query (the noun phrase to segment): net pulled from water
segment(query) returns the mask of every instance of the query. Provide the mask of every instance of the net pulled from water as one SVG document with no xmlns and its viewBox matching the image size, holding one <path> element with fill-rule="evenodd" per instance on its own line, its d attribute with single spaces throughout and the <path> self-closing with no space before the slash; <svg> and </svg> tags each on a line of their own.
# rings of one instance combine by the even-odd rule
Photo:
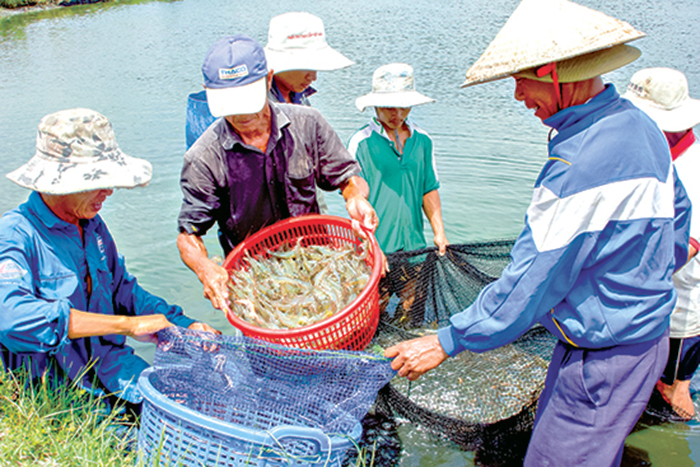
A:
<svg viewBox="0 0 700 467">
<path fill-rule="evenodd" d="M 556 339 L 539 324 L 507 346 L 479 354 L 467 351 L 447 360 L 414 382 L 396 376 L 380 393 L 380 404 L 386 409 L 438 434 L 447 436 L 464 447 L 473 449 L 507 432 L 521 432 L 531 427 L 536 403 L 544 384 L 547 368 Z M 371 345 L 386 348 L 401 341 L 436 333 L 436 329 L 448 325 L 450 317 L 468 307 L 486 285 L 497 279 L 510 261 L 510 253 L 514 240 L 451 245 L 442 257 L 432 248 L 387 255 L 390 271 L 380 284 L 380 325 Z"/>
<path fill-rule="evenodd" d="M 158 374 L 157 390 L 186 407 L 230 423 L 261 430 L 266 430 L 281 425 L 293 425 L 319 429 L 328 434 L 349 434 L 368 411 L 376 399 L 378 391 L 395 375 L 388 359 L 377 355 L 347 351 L 319 351 L 286 347 L 242 336 L 221 336 L 174 327 L 170 327 L 158 333 L 159 342 L 152 367 Z"/>
</svg>

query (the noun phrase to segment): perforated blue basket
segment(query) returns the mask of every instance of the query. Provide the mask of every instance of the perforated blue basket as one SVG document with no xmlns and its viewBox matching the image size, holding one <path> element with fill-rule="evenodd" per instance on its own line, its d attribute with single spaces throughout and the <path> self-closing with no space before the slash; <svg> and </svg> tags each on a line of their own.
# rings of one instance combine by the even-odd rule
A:
<svg viewBox="0 0 700 467">
<path fill-rule="evenodd" d="M 178 395 L 168 396 L 157 390 L 158 374 L 148 367 L 139 377 L 139 388 L 144 397 L 138 441 L 140 458 L 147 466 L 246 466 L 267 467 L 290 466 L 341 466 L 350 448 L 355 446 L 363 432 L 359 420 L 349 435 L 328 435 L 319 429 L 303 426 L 303 421 L 285 420 L 287 424 L 274 427 L 268 430 L 259 430 L 220 420 L 222 415 L 214 404 L 200 406 L 200 411 L 194 411 L 172 399 Z"/>
<path fill-rule="evenodd" d="M 149 367 L 140 375 L 138 386 L 144 397 L 138 441 L 139 454 L 145 466 L 254 466 L 258 467 L 305 466 L 330 466 L 341 467 L 348 452 L 357 452 L 352 447 L 356 446 L 363 430 L 358 420 L 349 435 L 326 434 L 320 429 L 307 427 L 308 420 L 278 420 L 283 423 L 267 430 L 255 429 L 227 421 L 231 416 L 222 406 L 214 403 L 200 405 L 197 412 L 177 402 L 178 394 L 165 394 L 155 388 L 159 386 L 159 374 Z M 243 414 L 244 418 L 249 415 L 255 418 L 257 414 Z"/>
</svg>

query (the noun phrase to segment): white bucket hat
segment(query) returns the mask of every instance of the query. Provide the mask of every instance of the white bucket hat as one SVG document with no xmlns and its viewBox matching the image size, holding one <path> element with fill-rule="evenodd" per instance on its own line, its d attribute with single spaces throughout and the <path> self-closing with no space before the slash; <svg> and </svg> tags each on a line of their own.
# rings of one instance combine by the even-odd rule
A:
<svg viewBox="0 0 700 467">
<path fill-rule="evenodd" d="M 366 107 L 383 107 L 406 108 L 428 103 L 435 102 L 435 100 L 420 93 L 415 90 L 415 84 L 414 80 L 413 69 L 410 65 L 402 63 L 393 63 L 377 68 L 373 74 L 372 85 L 372 92 L 357 98 L 355 103 L 358 109 L 363 112 Z"/>
<path fill-rule="evenodd" d="M 637 71 L 632 77 L 627 91 L 623 96 L 631 101 L 651 117 L 657 124 L 662 131 L 671 132 L 680 132 L 700 124 L 700 100 L 689 97 L 688 85 L 686 77 L 682 72 L 668 68 L 648 68 Z"/>
<path fill-rule="evenodd" d="M 316 16 L 305 12 L 290 12 L 273 17 L 270 21 L 267 44 L 264 48 L 269 68 L 276 73 L 295 70 L 330 71 L 345 68 L 355 63 L 328 45 L 322 20 Z"/>
<path fill-rule="evenodd" d="M 482 55 L 468 70 L 462 87 L 498 80 L 516 74 L 538 80 L 552 82 L 552 75 L 537 76 L 532 69 L 555 62 L 559 82 L 583 81 L 619 68 L 635 60 L 641 53 L 638 49 L 622 44 L 645 36 L 629 24 L 599 12 L 565 0 L 523 0 Z"/>
<path fill-rule="evenodd" d="M 117 144 L 111 124 L 107 118 L 93 110 L 77 108 L 58 112 L 43 117 L 39 124 L 36 143 L 36 153 L 27 163 L 7 175 L 9 179 L 21 186 L 41 193 L 61 195 L 101 189 L 130 188 L 147 185 L 151 178 L 152 168 L 148 161 L 128 156 L 121 152 Z"/>
</svg>

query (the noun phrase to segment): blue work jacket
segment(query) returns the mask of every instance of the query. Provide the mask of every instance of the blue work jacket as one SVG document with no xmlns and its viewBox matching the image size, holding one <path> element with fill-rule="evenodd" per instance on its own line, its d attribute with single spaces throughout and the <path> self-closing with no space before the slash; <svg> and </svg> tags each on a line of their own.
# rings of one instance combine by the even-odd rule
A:
<svg viewBox="0 0 700 467">
<path fill-rule="evenodd" d="M 73 339 L 68 339 L 68 327 L 71 308 L 94 313 L 130 316 L 163 313 L 171 323 L 185 328 L 195 321 L 184 315 L 180 307 L 171 305 L 141 288 L 134 277 L 125 268 L 124 258 L 118 254 L 113 238 L 100 216 L 82 222 L 84 243 L 77 227 L 60 219 L 51 211 L 37 192 L 33 192 L 26 203 L 0 217 L 0 341 L 5 369 L 11 370 L 24 366 L 30 368 L 35 376 L 42 375 L 54 361 L 57 367 L 50 371 L 73 380 L 80 377 L 83 388 L 99 393 L 115 394 L 128 401 L 138 403 L 142 399 L 136 388 L 137 376 L 149 365 L 125 345 L 126 336 L 118 335 Z M 88 298 L 86 277 L 89 273 L 93 291 Z"/>
<path fill-rule="evenodd" d="M 592 349 L 647 342 L 657 338 L 666 331 L 676 298 L 671 275 L 687 258 L 690 206 L 685 190 L 675 176 L 667 141 L 654 122 L 630 102 L 621 98 L 611 84 L 605 90 L 584 104 L 563 109 L 543 122 L 559 132 L 549 143 L 549 158 L 537 180 L 523 230 L 512 250 L 512 261 L 499 278 L 484 288 L 471 306 L 451 318 L 451 325 L 438 331 L 441 344 L 450 356 L 465 350 L 486 351 L 512 342 L 539 321 L 561 340 L 575 346 Z"/>
</svg>

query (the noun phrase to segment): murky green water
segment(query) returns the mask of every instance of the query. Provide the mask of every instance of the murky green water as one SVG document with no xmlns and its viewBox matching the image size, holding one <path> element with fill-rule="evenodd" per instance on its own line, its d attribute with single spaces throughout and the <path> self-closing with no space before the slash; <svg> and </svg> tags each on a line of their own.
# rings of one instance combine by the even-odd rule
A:
<svg viewBox="0 0 700 467">
<path fill-rule="evenodd" d="M 203 299 L 199 281 L 180 261 L 175 243 L 176 219 L 181 199 L 178 180 L 185 143 L 185 107 L 187 94 L 201 89 L 200 65 L 210 44 L 225 34 L 243 32 L 265 43 L 270 17 L 291 10 L 309 11 L 323 18 L 330 44 L 358 63 L 342 71 L 320 73 L 313 102 L 345 140 L 370 117 L 355 110 L 354 99 L 370 90 L 370 76 L 376 66 L 395 61 L 406 61 L 415 68 L 418 89 L 438 101 L 415 109 L 411 117 L 434 136 L 447 236 L 454 243 L 512 237 L 519 233 L 534 181 L 546 155 L 547 130 L 527 109 L 512 98 L 513 81 L 506 80 L 465 90 L 458 89 L 465 72 L 490 42 L 517 4 L 517 0 L 414 1 L 409 3 L 396 0 L 316 1 L 278 1 L 185 0 L 179 1 L 135 1 L 66 8 L 0 18 L 0 172 L 7 173 L 33 155 L 36 126 L 43 115 L 66 108 L 89 107 L 104 113 L 112 121 L 121 147 L 128 154 L 148 159 L 154 165 L 154 181 L 145 189 L 117 191 L 105 205 L 102 213 L 132 271 L 147 289 L 183 306 L 190 315 L 213 324 L 229 334 L 235 329 Z M 622 90 L 635 70 L 651 66 L 671 66 L 686 72 L 693 96 L 700 96 L 700 46 L 697 29 L 700 7 L 697 0 L 583 0 L 579 2 L 626 20 L 649 35 L 636 43 L 644 52 L 636 63 L 606 76 Z M 696 426 L 665 426 L 646 428 L 630 436 L 629 444 L 645 451 L 653 465 L 693 466 L 700 457 L 700 443 Z M 404 449 L 401 466 L 473 465 L 475 455 L 438 442 L 420 431 L 401 426 Z M 0 213 L 13 208 L 27 197 L 26 191 L 0 178 Z M 342 199 L 336 194 L 327 197 L 332 214 L 344 215 Z M 212 231 L 206 241 L 212 252 L 219 251 Z M 153 349 L 138 348 L 148 358 Z"/>
</svg>

